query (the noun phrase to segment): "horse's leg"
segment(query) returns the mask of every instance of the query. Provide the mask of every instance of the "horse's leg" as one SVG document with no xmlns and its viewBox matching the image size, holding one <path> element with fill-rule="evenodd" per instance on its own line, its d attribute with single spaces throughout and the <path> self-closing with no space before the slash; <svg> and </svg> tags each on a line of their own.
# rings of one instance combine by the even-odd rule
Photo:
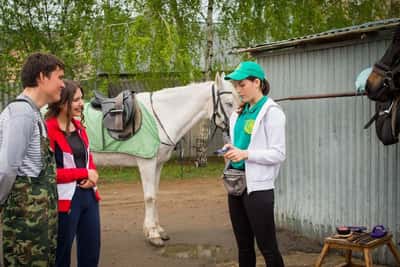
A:
<svg viewBox="0 0 400 267">
<path fill-rule="evenodd" d="M 156 220 L 158 221 L 157 214 L 156 200 L 158 191 L 158 185 L 156 173 L 156 169 L 157 165 L 156 158 L 150 159 L 142 159 L 138 158 L 137 162 L 141 177 L 144 196 L 145 212 L 145 216 L 144 220 L 143 229 L 145 236 L 149 242 L 151 244 L 158 247 L 164 246 L 164 242 L 161 238 L 160 234 L 158 230 Z"/>
<path fill-rule="evenodd" d="M 154 215 L 157 229 L 160 235 L 161 239 L 165 241 L 170 239 L 170 238 L 167 233 L 160 224 L 159 221 L 158 209 L 154 209 Z M 156 170 L 156 174 L 155 172 L 156 178 L 155 177 L 156 183 L 156 187 L 157 193 L 159 189 L 160 177 L 162 168 L 164 163 L 157 163 Z"/>
</svg>

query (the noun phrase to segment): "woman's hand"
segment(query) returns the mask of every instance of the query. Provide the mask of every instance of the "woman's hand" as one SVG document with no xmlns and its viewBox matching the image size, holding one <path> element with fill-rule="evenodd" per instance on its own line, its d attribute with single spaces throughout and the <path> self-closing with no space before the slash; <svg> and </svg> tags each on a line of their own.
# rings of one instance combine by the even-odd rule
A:
<svg viewBox="0 0 400 267">
<path fill-rule="evenodd" d="M 94 187 L 97 183 L 99 178 L 97 171 L 92 169 L 89 169 L 88 172 L 88 178 L 82 181 L 79 185 L 82 188 L 86 189 Z"/>
<path fill-rule="evenodd" d="M 97 184 L 99 177 L 98 173 L 97 171 L 93 169 L 89 169 L 88 172 L 88 180 L 92 182 L 95 185 L 93 186 L 97 185 Z"/>
<path fill-rule="evenodd" d="M 84 189 L 88 189 L 93 187 L 95 186 L 89 179 L 85 179 L 83 180 L 79 183 L 79 187 Z"/>
<path fill-rule="evenodd" d="M 242 160 L 246 160 L 248 158 L 248 154 L 247 150 L 242 150 L 235 147 L 231 144 L 227 144 L 223 147 L 227 147 L 228 149 L 228 151 L 224 154 L 224 158 L 233 162 L 237 162 Z"/>
</svg>

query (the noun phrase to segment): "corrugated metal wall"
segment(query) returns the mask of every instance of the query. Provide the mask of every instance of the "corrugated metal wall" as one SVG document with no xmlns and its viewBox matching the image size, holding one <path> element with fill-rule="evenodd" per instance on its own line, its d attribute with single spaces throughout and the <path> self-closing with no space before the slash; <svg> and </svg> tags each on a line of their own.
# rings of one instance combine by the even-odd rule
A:
<svg viewBox="0 0 400 267">
<path fill-rule="evenodd" d="M 374 105 L 365 97 L 345 98 L 292 101 L 281 102 L 287 117 L 287 158 L 276 184 L 276 209 L 278 225 L 292 229 L 311 237 L 317 238 L 322 241 L 325 236 L 334 232 L 337 225 L 365 225 L 371 227 L 377 224 L 384 224 L 394 233 L 396 242 L 400 242 L 400 176 L 399 145 L 383 146 L 376 137 L 374 125 L 366 131 L 362 127 L 370 118 L 374 111 Z M 327 48 L 284 53 L 279 55 L 261 55 L 256 58 L 264 68 L 271 83 L 271 96 L 275 98 L 309 94 L 335 93 L 355 91 L 354 81 L 359 72 L 372 64 L 384 54 L 390 40 L 376 40 L 368 42 Z M 393 263 L 392 257 L 386 248 L 373 255 L 383 263 Z"/>
</svg>

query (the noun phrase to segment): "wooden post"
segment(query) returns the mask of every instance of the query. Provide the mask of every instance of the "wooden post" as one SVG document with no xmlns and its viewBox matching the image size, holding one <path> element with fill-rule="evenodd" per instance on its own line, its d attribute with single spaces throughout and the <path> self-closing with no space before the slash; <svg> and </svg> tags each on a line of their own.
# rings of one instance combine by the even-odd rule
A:
<svg viewBox="0 0 400 267">
<path fill-rule="evenodd" d="M 352 256 L 352 251 L 353 250 L 349 249 L 345 252 L 345 256 L 346 264 L 349 266 L 351 266 Z"/>
<path fill-rule="evenodd" d="M 400 255 L 397 249 L 396 248 L 396 247 L 392 240 L 390 240 L 387 244 L 387 245 L 389 248 L 394 257 L 399 265 L 400 267 Z"/>
<path fill-rule="evenodd" d="M 373 267 L 373 264 L 371 252 L 369 248 L 364 248 L 364 255 L 366 267 Z"/>
<path fill-rule="evenodd" d="M 322 250 L 321 254 L 319 256 L 315 265 L 315 267 L 321 267 L 323 262 L 323 260 L 327 254 L 329 250 L 329 244 L 327 243 L 325 243 Z"/>
</svg>

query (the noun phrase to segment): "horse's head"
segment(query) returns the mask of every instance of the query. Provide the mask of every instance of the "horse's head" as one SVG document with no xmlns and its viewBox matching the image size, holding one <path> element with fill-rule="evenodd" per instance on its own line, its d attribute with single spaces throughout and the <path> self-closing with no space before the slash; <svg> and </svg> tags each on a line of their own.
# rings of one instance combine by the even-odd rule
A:
<svg viewBox="0 0 400 267">
<path fill-rule="evenodd" d="M 371 99 L 384 102 L 393 97 L 393 93 L 395 90 L 400 91 L 400 24 L 395 31 L 392 42 L 381 59 L 377 62 L 375 64 L 372 71 L 367 80 L 366 86 L 366 90 L 368 95 Z"/>
<path fill-rule="evenodd" d="M 233 111 L 237 109 L 239 105 L 240 100 L 233 86 L 230 82 L 224 80 L 224 72 L 220 76 L 217 72 L 216 76 L 212 91 L 213 105 L 212 117 L 211 118 L 215 125 L 223 131 L 228 132 L 229 130 L 229 118 Z"/>
</svg>

